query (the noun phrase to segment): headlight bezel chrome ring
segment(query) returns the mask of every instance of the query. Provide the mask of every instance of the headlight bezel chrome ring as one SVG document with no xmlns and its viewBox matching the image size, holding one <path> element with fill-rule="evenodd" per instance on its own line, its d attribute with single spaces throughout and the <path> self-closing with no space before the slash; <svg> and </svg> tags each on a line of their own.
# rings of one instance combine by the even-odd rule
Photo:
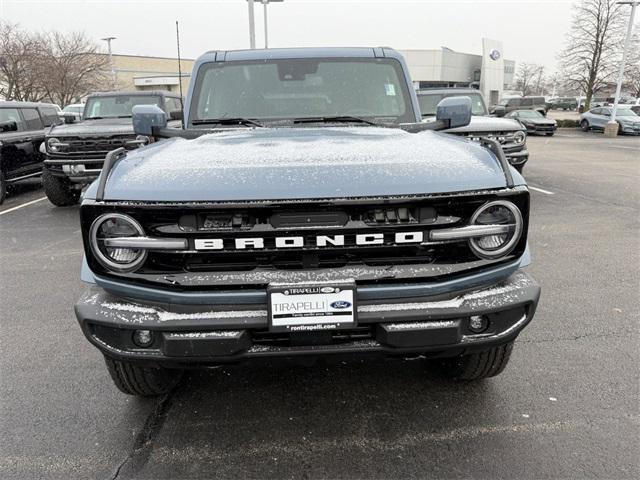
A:
<svg viewBox="0 0 640 480">
<path fill-rule="evenodd" d="M 493 260 L 507 255 L 513 250 L 521 238 L 524 227 L 524 222 L 522 214 L 519 208 L 512 202 L 505 200 L 494 200 L 486 203 L 477 208 L 470 220 L 470 225 L 476 225 L 477 218 L 487 209 L 496 206 L 501 206 L 508 209 L 515 218 L 515 228 L 510 239 L 502 246 L 494 250 L 487 250 L 480 247 L 477 243 L 478 238 L 473 238 L 469 239 L 469 245 L 474 254 L 480 258 L 484 259 Z"/>
<path fill-rule="evenodd" d="M 97 261 L 104 267 L 112 271 L 119 273 L 129 273 L 138 269 L 146 260 L 148 255 L 148 251 L 144 249 L 140 249 L 140 255 L 132 262 L 125 264 L 118 263 L 108 258 L 100 249 L 98 242 L 97 233 L 100 226 L 106 221 L 110 219 L 116 219 L 123 220 L 131 224 L 138 234 L 138 236 L 145 237 L 145 232 L 141 225 L 133 218 L 128 215 L 117 213 L 108 213 L 98 216 L 92 223 L 89 232 L 89 239 L 92 252 Z"/>
<path fill-rule="evenodd" d="M 55 137 L 51 137 L 46 140 L 46 149 L 51 152 L 55 153 L 59 152 L 60 148 L 57 146 L 55 147 L 51 145 L 54 143 L 60 143 L 59 139 Z"/>
<path fill-rule="evenodd" d="M 519 130 L 514 133 L 513 139 L 514 141 L 517 145 L 523 145 L 526 141 L 526 134 L 523 130 Z M 519 141 L 518 138 L 522 138 Z"/>
</svg>

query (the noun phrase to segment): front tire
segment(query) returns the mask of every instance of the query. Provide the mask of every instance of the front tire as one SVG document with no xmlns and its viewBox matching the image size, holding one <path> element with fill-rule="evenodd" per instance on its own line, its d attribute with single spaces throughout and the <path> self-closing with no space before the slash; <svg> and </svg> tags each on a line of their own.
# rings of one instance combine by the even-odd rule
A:
<svg viewBox="0 0 640 480">
<path fill-rule="evenodd" d="M 130 362 L 115 360 L 105 356 L 105 362 L 108 370 L 114 383 L 119 390 L 126 394 L 140 396 L 155 396 L 165 394 L 169 392 L 176 386 L 180 379 L 182 374 L 182 370 L 176 370 L 157 367 L 143 367 Z"/>
<path fill-rule="evenodd" d="M 496 376 L 500 374 L 507 366 L 513 347 L 513 341 L 478 353 L 474 353 L 453 358 L 440 359 L 436 361 L 436 367 L 441 375 L 446 378 L 459 381 L 475 381 Z"/>
<path fill-rule="evenodd" d="M 583 132 L 588 132 L 590 128 L 588 121 L 586 119 L 581 121 L 580 126 Z"/>
<path fill-rule="evenodd" d="M 67 206 L 74 205 L 78 202 L 80 195 L 80 191 L 73 188 L 70 181 L 67 178 L 54 176 L 49 170 L 44 169 L 42 175 L 42 184 L 46 195 L 52 204 L 56 206 Z"/>
</svg>

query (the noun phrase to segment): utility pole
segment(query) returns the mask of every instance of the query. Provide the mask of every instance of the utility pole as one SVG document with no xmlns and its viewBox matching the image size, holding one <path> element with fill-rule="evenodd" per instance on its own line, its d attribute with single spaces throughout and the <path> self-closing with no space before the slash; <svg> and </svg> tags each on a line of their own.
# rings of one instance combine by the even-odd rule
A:
<svg viewBox="0 0 640 480">
<path fill-rule="evenodd" d="M 111 42 L 117 38 L 115 37 L 106 37 L 101 39 L 101 40 L 106 41 L 108 46 L 108 50 L 109 60 L 111 68 L 112 84 L 112 90 L 116 90 L 116 83 L 117 83 L 115 67 L 113 62 Z"/>
<path fill-rule="evenodd" d="M 249 30 L 250 48 L 255 50 L 255 34 L 254 11 L 254 0 L 248 0 L 248 8 L 249 26 Z"/>
<path fill-rule="evenodd" d="M 621 88 L 624 75 L 625 66 L 627 53 L 631 38 L 635 15 L 636 8 L 640 3 L 640 1 L 634 0 L 622 0 L 615 3 L 622 5 L 631 5 L 631 12 L 627 29 L 623 52 L 618 77 L 614 102 L 611 118 L 606 126 L 605 131 L 605 136 L 617 136 L 619 126 L 616 120 L 616 116 L 621 92 Z"/>
<path fill-rule="evenodd" d="M 268 47 L 268 30 L 267 9 L 267 5 L 272 2 L 282 2 L 285 0 L 261 0 L 263 5 L 264 19 L 264 37 L 265 47 L 263 48 L 267 49 Z"/>
</svg>

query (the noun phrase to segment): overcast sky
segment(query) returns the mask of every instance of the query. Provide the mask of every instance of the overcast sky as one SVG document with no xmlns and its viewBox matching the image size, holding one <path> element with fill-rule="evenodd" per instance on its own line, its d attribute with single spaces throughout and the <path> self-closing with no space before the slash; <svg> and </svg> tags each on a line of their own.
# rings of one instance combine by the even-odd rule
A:
<svg viewBox="0 0 640 480">
<path fill-rule="evenodd" d="M 269 38 L 271 47 L 302 46 L 388 46 L 400 49 L 435 49 L 444 46 L 466 53 L 481 53 L 481 37 L 504 41 L 504 57 L 519 62 L 531 62 L 543 64 L 551 70 L 555 70 L 557 53 L 562 48 L 572 15 L 572 0 L 527 1 L 523 0 L 484 1 L 479 0 L 287 0 L 269 5 Z M 114 53 L 156 56 L 175 56 L 175 20 L 180 22 L 182 54 L 186 58 L 194 58 L 207 50 L 248 48 L 247 0 L 0 0 L 0 18 L 21 24 L 30 30 L 82 30 L 95 39 L 107 36 L 118 37 L 113 43 Z M 256 3 L 257 46 L 263 46 L 262 6 Z"/>
</svg>

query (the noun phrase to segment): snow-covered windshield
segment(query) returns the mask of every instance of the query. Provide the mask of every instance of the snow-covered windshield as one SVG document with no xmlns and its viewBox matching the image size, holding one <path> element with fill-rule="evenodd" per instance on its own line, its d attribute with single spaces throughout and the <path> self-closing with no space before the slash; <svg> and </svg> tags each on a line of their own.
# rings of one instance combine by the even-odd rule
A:
<svg viewBox="0 0 640 480">
<path fill-rule="evenodd" d="M 116 95 L 112 96 L 102 96 L 90 97 L 87 101 L 85 109 L 85 119 L 98 118 L 124 118 L 132 116 L 132 108 L 136 105 L 154 105 L 161 106 L 160 100 L 160 96 L 144 95 Z"/>
<path fill-rule="evenodd" d="M 241 118 L 265 121 L 272 120 L 348 116 L 364 118 L 376 122 L 415 122 L 410 96 L 400 63 L 396 59 L 381 58 L 313 58 L 309 59 L 283 59 L 214 63 L 205 65 L 198 74 L 191 105 L 190 124 L 202 124 L 205 120 L 218 119 Z"/>
<path fill-rule="evenodd" d="M 436 108 L 439 102 L 444 98 L 460 96 L 466 96 L 471 99 L 472 109 L 472 115 L 487 115 L 487 113 L 482 96 L 478 93 L 461 93 L 453 92 L 449 93 L 425 93 L 427 94 L 419 93 L 418 98 L 422 116 L 436 116 Z"/>
</svg>

